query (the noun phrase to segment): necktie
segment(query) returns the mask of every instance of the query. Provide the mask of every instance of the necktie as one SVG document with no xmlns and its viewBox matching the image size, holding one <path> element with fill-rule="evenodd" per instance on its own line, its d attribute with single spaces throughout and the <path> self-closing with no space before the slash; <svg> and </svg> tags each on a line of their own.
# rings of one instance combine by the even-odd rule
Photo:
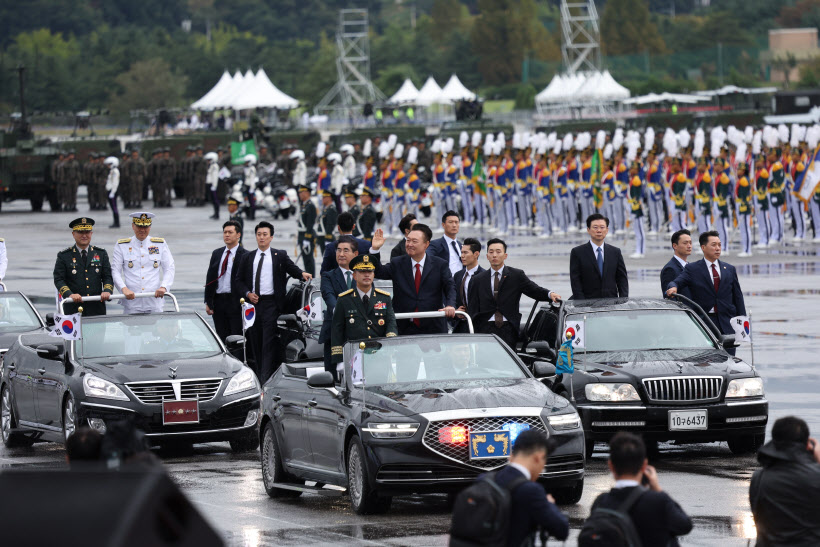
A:
<svg viewBox="0 0 820 547">
<path fill-rule="evenodd" d="M 469 276 L 469 272 L 465 270 L 460 287 L 460 293 L 463 306 L 467 307 L 466 287 L 466 283 Z"/>
<path fill-rule="evenodd" d="M 369 297 L 366 293 L 362 298 L 363 304 L 366 312 L 368 311 L 369 301 Z"/>
<path fill-rule="evenodd" d="M 715 292 L 717 292 L 719 288 L 720 284 L 720 278 L 717 270 L 715 264 L 712 264 L 712 275 L 714 288 Z"/>
<path fill-rule="evenodd" d="M 347 287 L 349 290 L 352 286 L 352 275 L 350 271 L 349 270 L 345 273 Z"/>
<path fill-rule="evenodd" d="M 219 278 L 223 277 L 225 274 L 227 270 L 228 263 L 231 252 L 232 251 L 228 250 L 224 260 L 223 261 L 221 267 Z"/>
<path fill-rule="evenodd" d="M 455 241 L 452 241 L 451 244 L 453 250 L 457 258 L 458 257 L 460 256 L 460 253 L 457 246 Z"/>
<path fill-rule="evenodd" d="M 260 289 L 261 273 L 265 256 L 264 252 L 260 257 L 260 258 L 255 275 L 255 289 L 256 289 L 255 293 L 260 296 Z"/>
<path fill-rule="evenodd" d="M 598 246 L 597 253 L 597 263 L 600 275 L 603 276 L 603 258 L 602 249 Z"/>
<path fill-rule="evenodd" d="M 420 264 L 417 263 L 415 267 L 416 270 L 414 279 L 415 289 L 417 294 L 419 293 L 421 278 Z M 417 318 L 413 319 L 413 323 L 420 328 L 420 320 Z M 414 311 L 418 311 L 417 307 Z"/>
<path fill-rule="evenodd" d="M 499 286 L 500 272 L 495 272 L 493 288 L 493 296 L 496 303 L 496 311 L 494 316 L 495 326 L 499 328 L 503 326 L 503 317 L 498 307 Z"/>
<path fill-rule="evenodd" d="M 85 249 L 81 251 L 81 253 L 83 264 L 86 264 L 87 258 L 87 249 L 86 251 Z"/>
</svg>

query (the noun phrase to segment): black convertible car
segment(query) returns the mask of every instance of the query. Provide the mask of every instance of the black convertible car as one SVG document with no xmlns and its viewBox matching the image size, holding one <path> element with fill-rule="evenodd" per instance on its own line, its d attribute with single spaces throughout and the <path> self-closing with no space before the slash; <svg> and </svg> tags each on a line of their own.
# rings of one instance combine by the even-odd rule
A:
<svg viewBox="0 0 820 547">
<path fill-rule="evenodd" d="M 46 324 L 32 303 L 23 293 L 0 291 L 0 362 L 2 362 L 2 357 L 21 333 L 44 329 Z"/>
<path fill-rule="evenodd" d="M 4 356 L 0 370 L 0 399 L 2 403 L 2 440 L 8 446 L 44 441 L 63 442 L 80 425 L 88 425 L 104 433 L 110 421 L 128 420 L 154 443 L 187 443 L 229 440 L 234 451 L 254 449 L 258 444 L 257 426 L 260 412 L 260 385 L 253 371 L 231 356 L 224 345 L 200 316 L 192 313 L 167 312 L 159 314 L 96 316 L 82 319 L 82 341 L 65 341 L 43 331 L 19 334 Z M 238 346 L 243 342 L 241 336 L 229 341 L 229 345 Z"/>
<path fill-rule="evenodd" d="M 553 362 L 567 330 L 583 329 L 585 348 L 574 351 L 575 373 L 559 376 L 553 386 L 554 391 L 574 400 L 583 422 L 587 445 L 587 454 L 591 454 L 596 441 L 605 442 L 617 431 L 626 430 L 640 434 L 649 441 L 673 441 L 680 443 L 727 441 L 733 453 L 753 452 L 763 444 L 768 414 L 768 401 L 764 398 L 763 381 L 752 366 L 726 352 L 724 348 L 734 346 L 734 336 L 718 336 L 716 328 L 708 319 L 685 305 L 667 300 L 612 299 L 608 300 L 568 301 L 562 305 L 536 304 L 525 328 L 525 337 L 519 350 L 526 359 L 547 359 Z"/>
<path fill-rule="evenodd" d="M 494 335 L 397 336 L 346 344 L 341 382 L 335 382 L 320 360 L 283 364 L 263 388 L 263 417 L 260 424 L 263 485 L 271 497 L 299 496 L 304 490 L 328 493 L 327 484 L 347 488 L 354 511 L 361 514 L 388 511 L 392 496 L 411 493 L 450 492 L 463 488 L 479 474 L 505 465 L 516 435 L 529 428 L 545 431 L 556 444 L 540 477 L 560 503 L 576 503 L 581 497 L 584 475 L 584 439 L 578 414 L 565 398 L 557 395 L 532 375 L 523 362 Z M 554 366 L 538 361 L 533 366 L 538 376 L 554 376 Z M 352 381 L 353 361 L 360 362 L 365 384 Z M 316 481 L 317 487 L 306 487 L 305 481 Z"/>
</svg>

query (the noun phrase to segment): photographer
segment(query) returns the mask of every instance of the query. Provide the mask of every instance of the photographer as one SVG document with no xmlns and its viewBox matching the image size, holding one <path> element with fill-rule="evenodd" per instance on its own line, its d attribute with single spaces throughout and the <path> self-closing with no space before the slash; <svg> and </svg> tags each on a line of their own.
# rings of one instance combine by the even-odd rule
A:
<svg viewBox="0 0 820 547">
<path fill-rule="evenodd" d="M 809 429 L 805 421 L 796 417 L 788 416 L 779 419 L 775 422 L 771 433 L 772 439 L 758 451 L 758 460 L 762 466 L 752 477 L 750 489 L 750 502 L 757 529 L 757 547 L 785 546 L 798 547 L 820 544 L 820 479 L 820 443 L 809 436 Z"/>
</svg>

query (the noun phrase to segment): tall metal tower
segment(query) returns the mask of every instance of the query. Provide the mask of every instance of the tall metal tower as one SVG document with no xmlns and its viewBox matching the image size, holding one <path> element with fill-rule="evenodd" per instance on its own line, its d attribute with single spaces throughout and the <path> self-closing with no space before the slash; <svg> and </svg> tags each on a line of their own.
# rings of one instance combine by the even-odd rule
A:
<svg viewBox="0 0 820 547">
<path fill-rule="evenodd" d="M 579 71 L 599 71 L 601 64 L 599 20 L 594 0 L 561 0 L 562 51 L 562 57 L 565 70 L 567 74 L 572 75 Z"/>
<path fill-rule="evenodd" d="M 356 109 L 360 115 L 363 104 L 385 100 L 385 96 L 370 80 L 370 55 L 368 29 L 368 9 L 341 9 L 339 17 L 339 24 L 336 36 L 337 52 L 336 66 L 338 81 L 316 106 L 315 111 L 334 111 L 348 118 Z"/>
</svg>

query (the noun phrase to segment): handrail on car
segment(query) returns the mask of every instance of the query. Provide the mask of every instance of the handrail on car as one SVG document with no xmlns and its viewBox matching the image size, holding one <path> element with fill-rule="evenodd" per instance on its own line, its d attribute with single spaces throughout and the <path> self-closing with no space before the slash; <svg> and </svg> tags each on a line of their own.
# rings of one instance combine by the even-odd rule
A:
<svg viewBox="0 0 820 547">
<path fill-rule="evenodd" d="M 176 299 L 175 295 L 170 292 L 165 292 L 164 297 L 170 298 L 173 303 L 175 313 L 180 311 L 177 299 Z M 94 295 L 92 296 L 88 296 L 82 297 L 81 302 L 100 302 L 100 295 Z M 143 293 L 135 293 L 135 298 L 155 298 L 155 293 L 151 292 L 147 292 Z M 73 303 L 72 298 L 65 298 L 60 301 L 60 313 L 64 315 L 64 303 Z M 109 299 L 111 301 L 126 299 L 126 296 L 122 294 L 112 294 Z"/>
<path fill-rule="evenodd" d="M 395 316 L 397 320 L 412 319 L 418 319 L 437 318 L 446 317 L 445 311 L 428 311 L 426 312 L 414 312 L 396 313 Z M 462 316 L 468 322 L 468 330 L 470 334 L 474 333 L 473 323 L 471 317 L 465 311 L 456 310 L 455 313 L 458 316 Z"/>
</svg>

